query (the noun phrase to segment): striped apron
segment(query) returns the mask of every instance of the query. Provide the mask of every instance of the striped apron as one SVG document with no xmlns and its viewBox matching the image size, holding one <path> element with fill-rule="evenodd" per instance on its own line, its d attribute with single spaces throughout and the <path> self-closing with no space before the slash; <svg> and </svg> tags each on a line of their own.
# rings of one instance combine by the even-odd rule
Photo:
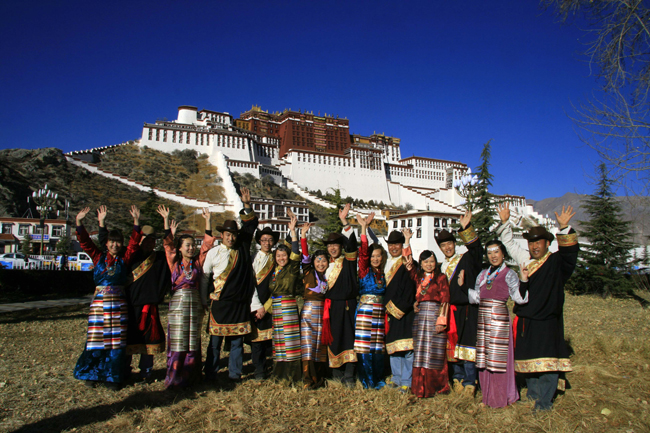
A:
<svg viewBox="0 0 650 433">
<path fill-rule="evenodd" d="M 301 341 L 301 352 L 303 361 L 327 362 L 327 346 L 323 345 L 321 341 L 322 333 L 322 319 L 323 315 L 324 301 L 319 301 L 309 300 L 304 302 L 303 308 L 301 312 L 301 323 L 300 327 Z"/>
<path fill-rule="evenodd" d="M 194 289 L 179 289 L 174 292 L 170 301 L 168 317 L 169 352 L 176 352 L 201 351 L 201 346 L 200 331 L 203 318 L 203 311 L 198 290 Z"/>
<path fill-rule="evenodd" d="M 414 359 L 413 364 L 413 368 L 424 368 L 434 370 L 442 370 L 446 362 L 446 352 L 447 336 L 446 332 L 436 333 L 436 324 L 439 314 L 440 304 L 437 302 L 423 301 L 418 304 L 419 310 L 415 315 L 413 326 Z"/>
<path fill-rule="evenodd" d="M 385 352 L 385 342 L 384 338 L 385 332 L 385 308 L 383 304 L 383 296 L 371 295 L 361 295 L 360 302 L 357 311 L 355 329 L 355 333 L 354 352 L 360 354 L 366 354 L 379 352 L 381 353 Z"/>
<path fill-rule="evenodd" d="M 126 347 L 126 343 L 128 314 L 127 305 L 122 286 L 97 286 L 90 308 L 86 346 L 86 350 L 109 349 L 118 349 Z"/>
<path fill-rule="evenodd" d="M 274 361 L 280 362 L 301 361 L 301 335 L 299 323 L 298 308 L 295 298 L 291 296 L 272 297 L 273 337 L 273 351 Z"/>
<path fill-rule="evenodd" d="M 510 321 L 506 301 L 487 299 L 481 299 L 478 314 L 477 346 L 476 357 L 476 368 L 481 369 L 486 369 L 493 372 L 506 372 L 507 361 L 509 345 Z"/>
</svg>

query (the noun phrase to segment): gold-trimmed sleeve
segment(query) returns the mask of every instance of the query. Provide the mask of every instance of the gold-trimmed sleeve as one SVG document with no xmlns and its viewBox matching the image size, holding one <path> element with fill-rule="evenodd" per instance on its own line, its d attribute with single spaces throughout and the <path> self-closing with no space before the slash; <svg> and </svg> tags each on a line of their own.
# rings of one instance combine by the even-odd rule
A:
<svg viewBox="0 0 650 433">
<path fill-rule="evenodd" d="M 389 314 L 399 320 L 403 317 L 405 313 L 395 306 L 391 299 L 386 306 L 386 309 Z"/>
<path fill-rule="evenodd" d="M 577 233 L 571 233 L 565 235 L 561 234 L 557 234 L 557 238 L 558 244 L 561 247 L 567 247 L 572 246 L 578 244 L 578 237 Z"/>
<path fill-rule="evenodd" d="M 458 234 L 461 239 L 465 244 L 469 244 L 477 240 L 478 236 L 474 227 L 470 224 L 466 229 L 459 232 Z"/>
<path fill-rule="evenodd" d="M 352 252 L 345 252 L 345 258 L 350 261 L 352 261 L 357 260 L 358 254 L 357 250 Z"/>
</svg>

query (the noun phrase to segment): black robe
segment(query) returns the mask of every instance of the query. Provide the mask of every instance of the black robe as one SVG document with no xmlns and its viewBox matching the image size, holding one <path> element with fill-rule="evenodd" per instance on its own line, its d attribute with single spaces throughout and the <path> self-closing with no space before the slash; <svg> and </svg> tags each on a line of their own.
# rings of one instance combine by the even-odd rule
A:
<svg viewBox="0 0 650 433">
<path fill-rule="evenodd" d="M 214 286 L 208 287 L 203 283 L 201 296 L 205 303 L 209 303 L 210 312 L 207 330 L 210 335 L 223 336 L 238 336 L 247 334 L 251 332 L 251 320 L 250 307 L 255 288 L 256 280 L 253 270 L 250 249 L 253 236 L 258 225 L 258 218 L 252 210 L 247 214 L 241 209 L 240 214 L 242 225 L 233 248 L 238 254 L 237 259 L 229 273 L 218 296 L 214 292 Z M 214 278 L 216 281 L 219 276 L 215 274 Z"/>
<path fill-rule="evenodd" d="M 403 262 L 395 272 L 387 285 L 384 297 L 384 305 L 386 306 L 388 331 L 385 337 L 386 347 L 388 355 L 398 352 L 413 350 L 412 328 L 415 314 L 413 308 L 415 301 L 416 288 L 415 283 L 410 277 Z"/>
<path fill-rule="evenodd" d="M 348 362 L 357 362 L 357 357 L 354 351 L 355 329 L 355 323 L 357 300 L 359 293 L 357 273 L 357 242 L 354 232 L 348 240 L 342 255 L 343 261 L 341 270 L 334 285 L 328 288 L 325 299 L 331 301 L 330 312 L 330 324 L 333 341 L 328 348 L 329 367 L 337 368 Z"/>
<path fill-rule="evenodd" d="M 450 304 L 455 307 L 454 317 L 458 338 L 455 353 L 455 359 L 475 362 L 478 319 L 478 305 L 469 303 L 468 290 L 474 289 L 476 279 L 482 268 L 483 250 L 479 239 L 474 230 L 473 226 L 469 226 L 458 234 L 465 243 L 468 250 L 462 257 L 457 265 L 449 283 L 450 299 Z M 458 276 L 461 270 L 464 270 L 464 283 L 461 287 L 458 283 Z"/>
<path fill-rule="evenodd" d="M 564 300 L 564 285 L 574 271 L 577 262 L 579 247 L 575 232 L 572 228 L 567 235 L 557 235 L 559 247 L 557 252 L 550 254 L 543 264 L 534 271 L 526 283 L 521 283 L 520 292 L 524 294 L 528 291 L 529 303 L 514 306 L 516 316 L 515 363 L 515 371 L 520 373 L 561 372 L 571 371 L 570 354 L 564 338 L 563 310 Z"/>
<path fill-rule="evenodd" d="M 273 324 L 272 315 L 270 310 L 270 304 L 267 312 L 261 320 L 254 320 L 254 324 L 251 336 L 251 342 L 258 342 L 272 339 L 272 326 Z M 271 283 L 274 266 L 272 265 L 273 261 L 272 256 L 268 260 L 271 264 L 268 268 L 266 275 L 256 286 L 259 302 L 267 308 L 267 302 L 270 303 L 271 293 L 269 287 L 270 281 Z"/>
</svg>

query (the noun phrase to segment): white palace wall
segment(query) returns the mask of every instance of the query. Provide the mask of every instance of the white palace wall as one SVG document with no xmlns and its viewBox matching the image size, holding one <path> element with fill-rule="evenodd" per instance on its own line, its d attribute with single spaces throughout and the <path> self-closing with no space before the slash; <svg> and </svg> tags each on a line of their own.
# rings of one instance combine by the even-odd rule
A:
<svg viewBox="0 0 650 433">
<path fill-rule="evenodd" d="M 354 167 L 349 156 L 326 155 L 330 164 L 318 163 L 305 158 L 307 153 L 292 151 L 285 156 L 280 164 L 280 168 L 284 176 L 289 178 L 294 182 L 304 188 L 311 190 L 321 190 L 324 194 L 328 188 L 340 188 L 342 197 L 350 196 L 362 198 L 367 201 L 371 200 L 391 203 L 384 170 L 372 170 L 358 167 Z"/>
</svg>

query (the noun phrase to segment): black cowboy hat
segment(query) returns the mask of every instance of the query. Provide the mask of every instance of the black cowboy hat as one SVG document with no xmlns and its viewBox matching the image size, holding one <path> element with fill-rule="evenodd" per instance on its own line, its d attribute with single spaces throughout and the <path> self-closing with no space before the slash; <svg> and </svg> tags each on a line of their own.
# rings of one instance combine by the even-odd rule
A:
<svg viewBox="0 0 650 433">
<path fill-rule="evenodd" d="M 216 229 L 220 232 L 230 232 L 235 234 L 239 234 L 239 229 L 236 222 L 233 220 L 225 220 L 222 226 L 217 226 Z"/>
<path fill-rule="evenodd" d="M 271 235 L 273 238 L 273 243 L 274 245 L 278 242 L 279 238 L 279 233 L 274 231 L 269 227 L 265 227 L 265 228 L 261 230 L 257 230 L 255 235 L 255 239 L 258 244 L 260 243 L 260 240 L 263 235 Z"/>
<path fill-rule="evenodd" d="M 385 238 L 386 243 L 389 244 L 401 244 L 405 243 L 405 238 L 402 232 L 395 230 L 390 233 L 388 238 Z"/>
<path fill-rule="evenodd" d="M 522 235 L 527 241 L 532 242 L 536 241 L 540 239 L 545 239 L 551 242 L 554 240 L 554 235 L 548 232 L 546 228 L 541 226 L 533 227 L 527 232 Z"/>
<path fill-rule="evenodd" d="M 445 242 L 450 241 L 456 242 L 456 238 L 453 234 L 446 230 L 442 230 L 436 237 L 435 235 L 435 239 L 438 245 Z"/>
<path fill-rule="evenodd" d="M 326 245 L 333 244 L 338 244 L 342 246 L 344 245 L 347 239 L 346 237 L 340 234 L 336 233 L 330 233 L 329 236 L 322 242 Z"/>
</svg>

